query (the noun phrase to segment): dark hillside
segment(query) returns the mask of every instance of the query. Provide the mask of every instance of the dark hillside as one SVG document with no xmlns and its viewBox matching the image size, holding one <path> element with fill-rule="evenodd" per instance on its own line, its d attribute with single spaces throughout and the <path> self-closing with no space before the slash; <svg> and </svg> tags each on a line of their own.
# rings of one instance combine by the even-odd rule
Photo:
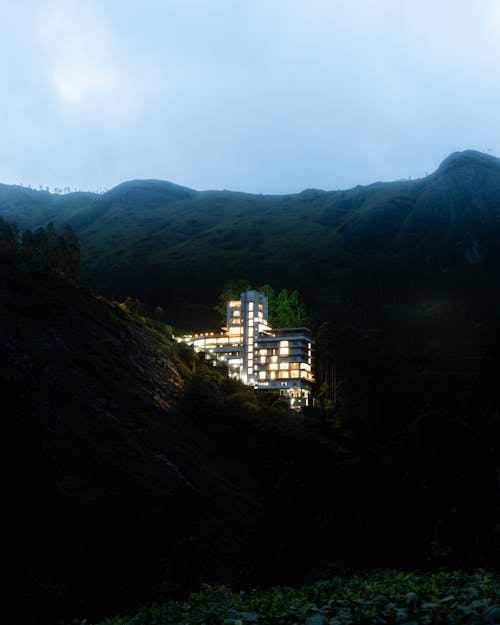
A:
<svg viewBox="0 0 500 625">
<path fill-rule="evenodd" d="M 0 267 L 1 290 L 0 295 L 0 394 L 2 406 L 2 486 L 5 507 L 2 516 L 3 561 L 12 583 L 2 589 L 5 614 L 11 604 L 16 622 L 58 622 L 59 618 L 121 609 L 151 595 L 154 584 L 186 585 L 195 582 L 200 571 L 209 578 L 223 579 L 247 558 L 239 537 L 245 520 L 258 516 L 261 491 L 242 464 L 216 452 L 217 447 L 179 406 L 194 363 L 192 354 L 175 346 L 159 325 L 153 328 L 88 293 L 35 271 L 3 263 Z M 189 573 L 182 558 L 189 557 L 189 540 L 205 545 L 205 551 L 192 580 L 182 578 Z"/>
<path fill-rule="evenodd" d="M 481 284 L 485 276 L 498 281 L 499 263 L 497 240 L 499 227 L 500 160 L 477 152 L 469 151 L 450 155 L 434 173 L 420 180 L 377 183 L 344 191 L 329 192 L 310 190 L 290 196 L 262 196 L 222 191 L 198 192 L 163 181 L 141 180 L 126 182 L 102 195 L 86 194 L 51 195 L 45 192 L 3 185 L 0 189 L 0 214 L 28 228 L 54 220 L 56 226 L 70 221 L 80 234 L 84 251 L 86 275 L 109 294 L 122 298 L 131 294 L 152 305 L 163 305 L 173 323 L 186 327 L 200 327 L 217 322 L 212 310 L 224 282 L 244 277 L 256 284 L 268 282 L 279 288 L 300 289 L 312 314 L 319 319 L 347 308 L 350 319 L 353 305 L 370 316 L 374 304 L 406 303 L 425 299 L 436 290 L 440 297 L 458 299 L 467 310 L 475 311 L 474 294 L 454 290 L 462 272 L 475 268 Z M 403 275 L 409 271 L 412 277 L 411 285 Z M 441 272 L 452 272 L 450 279 Z"/>
<path fill-rule="evenodd" d="M 273 395 L 257 394 L 198 361 L 191 351 L 171 342 L 168 326 L 126 313 L 120 307 L 40 271 L 17 252 L 11 240 L 0 263 L 0 363 L 2 514 L 0 548 L 9 579 L 0 589 L 4 623 L 35 625 L 128 613 L 144 602 L 181 596 L 204 581 L 247 587 L 292 583 L 355 567 L 402 566 L 412 568 L 498 566 L 500 550 L 498 527 L 498 392 L 499 350 L 492 350 L 482 362 L 481 384 L 471 390 L 478 403 L 450 411 L 449 400 L 458 390 L 456 375 L 440 378 L 447 408 L 440 409 L 437 395 L 407 426 L 408 416 L 387 410 L 388 400 L 408 406 L 408 389 L 437 374 L 425 368 L 417 381 L 409 374 L 429 357 L 421 343 L 435 336 L 420 319 L 411 352 L 400 353 L 401 370 L 384 356 L 396 352 L 406 334 L 400 325 L 391 347 L 381 348 L 393 328 L 380 325 L 380 336 L 362 329 L 322 326 L 320 337 L 326 364 L 332 350 L 339 359 L 339 401 L 332 411 L 328 395 L 319 393 L 320 405 L 300 418 L 293 416 Z M 452 349 L 463 348 L 463 326 L 451 326 L 438 310 L 436 316 Z"/>
<path fill-rule="evenodd" d="M 141 602 L 178 594 L 197 587 L 200 581 L 224 582 L 254 578 L 263 558 L 263 528 L 272 529 L 267 502 L 284 469 L 322 474 L 333 450 L 330 441 L 308 433 L 275 398 L 257 397 L 252 391 L 197 362 L 192 351 L 171 341 L 168 326 L 131 315 L 104 300 L 25 264 L 21 257 L 0 261 L 0 383 L 2 452 L 1 463 L 3 502 L 1 545 L 4 568 L 9 571 L 9 582 L 1 588 L 4 623 L 48 623 L 80 616 L 98 617 L 136 607 Z"/>
<path fill-rule="evenodd" d="M 394 429 L 409 424 L 428 406 L 467 413 L 479 407 L 477 392 L 480 366 L 498 325 L 500 305 L 500 160 L 471 150 L 450 155 L 432 175 L 413 181 L 380 182 L 343 191 L 308 190 L 294 195 L 270 196 L 220 191 L 195 191 L 166 182 L 150 180 L 128 181 L 102 195 L 76 194 L 56 196 L 19 187 L 0 187 L 0 214 L 11 217 L 18 214 L 21 228 L 54 219 L 57 226 L 69 220 L 79 232 L 83 250 L 84 274 L 98 290 L 115 299 L 139 298 L 151 309 L 160 304 L 172 324 L 187 329 L 216 329 L 220 320 L 214 309 L 226 281 L 245 278 L 254 286 L 269 283 L 276 289 L 298 290 L 317 325 L 327 320 L 336 332 L 333 352 L 319 345 L 318 355 L 326 357 L 318 367 L 320 385 L 328 368 L 335 368 L 339 392 L 334 394 L 329 374 L 330 397 L 349 409 L 349 419 L 367 423 L 384 419 Z"/>
<path fill-rule="evenodd" d="M 94 203 L 100 197 L 94 193 L 78 192 L 63 194 L 54 194 L 41 190 L 36 191 L 30 188 L 13 185 L 0 184 L 0 216 L 9 221 L 15 221 L 22 228 L 35 228 L 39 226 L 45 226 L 48 222 L 52 221 L 58 225 L 69 222 L 78 214 Z"/>
</svg>

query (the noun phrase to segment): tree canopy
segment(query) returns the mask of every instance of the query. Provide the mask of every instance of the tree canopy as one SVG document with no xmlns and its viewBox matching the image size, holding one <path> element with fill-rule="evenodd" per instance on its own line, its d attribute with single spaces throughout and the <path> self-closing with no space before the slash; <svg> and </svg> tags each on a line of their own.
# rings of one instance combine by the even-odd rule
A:
<svg viewBox="0 0 500 625">
<path fill-rule="evenodd" d="M 272 327 L 298 327 L 306 325 L 310 322 L 298 290 L 288 291 L 286 288 L 276 293 L 273 287 L 269 284 L 265 284 L 256 288 L 256 290 L 264 294 L 268 300 L 268 320 Z M 250 281 L 244 278 L 229 280 L 224 286 L 219 296 L 218 305 L 214 308 L 219 313 L 224 324 L 226 320 L 226 307 L 227 301 L 240 298 L 241 293 L 251 288 Z"/>
</svg>

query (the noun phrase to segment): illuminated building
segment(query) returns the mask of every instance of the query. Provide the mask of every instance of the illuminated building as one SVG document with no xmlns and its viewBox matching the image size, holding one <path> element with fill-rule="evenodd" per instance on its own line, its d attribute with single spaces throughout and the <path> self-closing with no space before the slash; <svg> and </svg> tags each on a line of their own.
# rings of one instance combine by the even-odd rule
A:
<svg viewBox="0 0 500 625">
<path fill-rule="evenodd" d="M 310 403 L 311 386 L 314 381 L 312 369 L 312 348 L 314 343 L 309 329 L 304 327 L 272 329 L 267 320 L 268 314 L 268 302 L 264 294 L 254 290 L 249 290 L 241 294 L 240 299 L 228 301 L 226 324 L 222 333 L 210 333 L 184 336 L 182 340 L 193 346 L 195 350 L 205 352 L 212 358 L 227 365 L 229 375 L 256 389 L 276 391 L 288 400 L 292 409 L 299 410 Z"/>
</svg>

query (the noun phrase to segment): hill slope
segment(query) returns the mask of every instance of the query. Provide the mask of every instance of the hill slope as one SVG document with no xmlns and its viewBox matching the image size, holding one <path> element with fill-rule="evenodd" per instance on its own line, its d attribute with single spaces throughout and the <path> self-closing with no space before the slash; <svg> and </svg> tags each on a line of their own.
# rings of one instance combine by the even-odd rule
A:
<svg viewBox="0 0 500 625">
<path fill-rule="evenodd" d="M 463 271 L 498 276 L 499 254 L 496 242 L 499 232 L 500 160 L 477 152 L 469 151 L 450 155 L 433 174 L 420 180 L 373 184 L 344 191 L 326 192 L 311 189 L 295 195 L 263 196 L 221 191 L 198 192 L 166 182 L 142 180 L 124 183 L 102 195 L 78 194 L 59 196 L 3 185 L 0 189 L 0 215 L 17 220 L 21 227 L 32 227 L 53 219 L 56 224 L 71 221 L 81 237 L 87 273 L 106 292 L 121 297 L 132 294 L 152 305 L 162 305 L 176 325 L 200 327 L 217 321 L 212 310 L 223 284 L 229 279 L 245 277 L 255 284 L 271 283 L 277 288 L 299 288 L 314 316 L 323 317 L 333 310 L 371 300 L 406 300 L 429 295 L 421 292 L 432 274 L 438 282 L 437 290 L 447 289 L 439 274 L 443 271 Z M 415 285 L 401 278 L 401 265 L 411 270 Z M 470 304 L 469 293 L 456 295 Z M 453 288 L 444 296 L 456 297 Z"/>
<path fill-rule="evenodd" d="M 262 556 L 262 530 L 272 528 L 266 501 L 285 466 L 325 466 L 333 450 L 330 441 L 305 434 L 304 426 L 291 419 L 285 406 L 248 389 L 198 362 L 190 348 L 171 342 L 167 326 L 130 315 L 102 299 L 25 265 L 20 258 L 0 260 L 0 340 L 1 456 L 0 475 L 4 503 L 1 538 L 3 564 L 9 571 L 9 582 L 0 589 L 5 620 L 20 623 L 51 623 L 81 615 L 101 616 L 196 587 L 201 580 L 226 581 L 250 576 Z"/>
<path fill-rule="evenodd" d="M 245 519 L 257 517 L 262 493 L 243 465 L 231 459 L 231 454 L 217 454 L 208 435 L 190 419 L 187 405 L 182 408 L 186 382 L 191 376 L 194 363 L 191 353 L 174 345 L 159 325 L 152 327 L 87 293 L 32 270 L 2 263 L 0 273 L 3 287 L 0 296 L 0 394 L 2 401 L 2 485 L 6 506 L 2 518 L 3 558 L 10 571 L 10 585 L 2 589 L 4 606 L 12 605 L 17 622 L 55 622 L 84 611 L 88 614 L 126 607 L 150 594 L 155 583 L 187 584 L 183 551 L 189 551 L 189 538 L 208 545 L 213 538 L 224 536 L 224 544 L 213 543 L 200 560 L 201 569 L 206 576 L 223 579 L 246 559 L 239 536 Z M 176 563 L 178 570 L 168 571 Z"/>
<path fill-rule="evenodd" d="M 408 567 L 497 565 L 499 560 L 498 521 L 498 377 L 500 354 L 492 354 L 485 376 L 485 396 L 493 405 L 446 415 L 429 408 L 404 431 L 394 425 L 388 434 L 376 411 L 390 421 L 395 416 L 381 409 L 384 388 L 406 392 L 383 374 L 394 370 L 394 362 L 385 368 L 361 340 L 355 356 L 372 358 L 370 370 L 363 359 L 359 377 L 348 375 L 344 382 L 364 384 L 335 414 L 325 405 L 298 420 L 273 396 L 258 394 L 197 361 L 191 351 L 171 342 L 165 326 L 124 313 L 120 308 L 25 264 L 19 255 L 0 261 L 0 381 L 1 487 L 4 498 L 0 534 L 2 558 L 10 579 L 0 589 L 4 621 L 33 625 L 130 612 L 141 602 L 166 599 L 197 587 L 200 581 L 249 586 L 296 582 L 336 567 L 404 566 Z M 351 357 L 357 334 L 341 344 L 354 371 L 360 362 Z M 380 379 L 383 383 L 373 403 L 367 389 L 376 393 Z M 366 441 L 367 428 L 377 435 Z M 375 413 L 363 412 L 374 403 Z"/>
</svg>

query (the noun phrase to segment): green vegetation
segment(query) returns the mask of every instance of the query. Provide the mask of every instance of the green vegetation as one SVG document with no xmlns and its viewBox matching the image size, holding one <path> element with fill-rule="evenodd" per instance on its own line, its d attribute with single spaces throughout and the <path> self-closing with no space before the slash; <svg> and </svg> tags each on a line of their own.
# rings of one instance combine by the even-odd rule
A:
<svg viewBox="0 0 500 625">
<path fill-rule="evenodd" d="M 484 572 L 473 574 L 454 572 L 443 572 L 432 574 L 407 573 L 392 571 L 377 571 L 366 575 L 342 576 L 296 588 L 282 587 L 244 592 L 233 592 L 229 588 L 206 586 L 183 602 L 177 601 L 144 608 L 134 616 L 104 620 L 100 625 L 245 625 L 253 623 L 280 625 L 295 623 L 299 625 L 351 625 L 363 623 L 375 623 L 391 625 L 430 625 L 448 623 L 458 623 L 465 625 L 496 623 L 500 620 L 500 578 Z"/>
<path fill-rule="evenodd" d="M 265 294 L 268 300 L 268 320 L 273 328 L 278 328 L 307 326 L 310 321 L 306 313 L 304 305 L 297 290 L 290 292 L 286 289 L 282 289 L 277 295 L 269 283 L 255 288 Z M 249 281 L 245 279 L 237 279 L 235 280 L 229 280 L 224 286 L 219 296 L 218 304 L 214 309 L 220 314 L 221 326 L 226 324 L 227 301 L 232 300 L 239 300 L 241 293 L 252 287 Z"/>
<path fill-rule="evenodd" d="M 217 191 L 197 192 L 160 181 L 130 181 L 102 195 L 85 194 L 53 195 L 17 187 L 0 186 L 0 216 L 16 220 L 21 228 L 43 226 L 52 220 L 57 227 L 70 222 L 81 238 L 85 261 L 84 274 L 113 298 L 137 297 L 150 306 L 162 305 L 174 325 L 200 328 L 217 322 L 213 309 L 225 282 L 245 277 L 254 285 L 269 283 L 277 290 L 300 291 L 310 315 L 321 320 L 331 314 L 357 322 L 387 309 L 405 312 L 437 302 L 455 307 L 454 314 L 489 314 L 488 288 L 498 279 L 497 213 L 500 166 L 497 158 L 469 151 L 448 158 L 433 175 L 414 181 L 379 183 L 344 191 L 325 192 L 312 190 L 285 196 L 263 196 Z M 475 296 L 462 284 L 462 272 L 479 283 Z"/>
<path fill-rule="evenodd" d="M 70 222 L 82 241 L 84 280 L 112 300 L 139 299 L 146 312 L 161 307 L 169 324 L 189 330 L 218 330 L 217 297 L 227 283 L 244 277 L 254 286 L 270 283 L 277 294 L 299 292 L 316 335 L 322 322 L 334 328 L 343 351 L 332 362 L 322 344 L 318 344 L 318 386 L 328 385 L 328 398 L 342 413 L 342 419 L 371 422 L 372 417 L 406 428 L 429 406 L 460 415 L 483 408 L 476 384 L 488 345 L 496 340 L 500 274 L 498 191 L 500 187 L 500 160 L 480 153 L 466 152 L 449 156 L 435 173 L 420 180 L 373 184 L 344 191 L 308 191 L 288 196 L 264 196 L 218 191 L 197 192 L 165 182 L 145 180 L 127 182 L 102 195 L 83 194 L 53 195 L 17 187 L 0 187 L 0 215 L 18 220 L 20 228 Z"/>
<path fill-rule="evenodd" d="M 35 231 L 25 230 L 20 241 L 18 228 L 16 224 L 7 222 L 0 217 L 0 259 L 27 265 L 32 269 L 53 275 L 75 284 L 80 281 L 81 265 L 81 255 L 79 241 L 71 226 L 66 224 L 58 236 L 52 221 L 45 227 L 39 227 Z"/>
<path fill-rule="evenodd" d="M 409 592 L 417 593 L 415 614 L 408 612 L 406 621 L 437 622 L 436 596 L 441 615 L 491 596 L 491 604 L 475 604 L 468 618 L 496 618 L 496 579 L 433 575 L 438 568 L 498 570 L 500 555 L 498 479 L 500 392 L 498 205 L 499 161 L 472 153 L 449 158 L 434 175 L 415 182 L 382 183 L 341 192 L 310 191 L 285 197 L 194 191 L 155 181 L 129 182 L 101 196 L 71 194 L 63 197 L 12 187 L 0 187 L 0 211 L 8 220 L 19 213 L 20 227 L 34 230 L 19 241 L 18 228 L 0 219 L 0 309 L 1 487 L 5 497 L 0 536 L 4 567 L 11 577 L 0 593 L 5 622 L 42 625 L 85 615 L 94 622 L 111 614 L 136 614 L 139 605 L 181 600 L 205 582 L 215 585 L 201 592 L 237 612 L 226 617 L 237 622 L 244 612 L 262 614 L 261 622 L 271 621 L 273 593 L 310 594 L 318 609 L 327 604 L 305 589 L 250 593 L 249 588 L 298 585 L 340 572 L 388 567 L 428 571 L 429 589 L 424 578 L 388 573 L 369 578 L 387 587 L 384 618 L 404 621 Z M 255 393 L 207 366 L 186 346 L 171 342 L 172 324 L 204 330 L 217 322 L 213 306 L 224 284 L 245 275 L 254 286 L 269 282 L 276 291 L 272 308 L 284 315 L 283 326 L 303 317 L 302 297 L 316 333 L 317 405 L 293 417 L 275 394 Z M 79 257 L 74 237 L 60 230 L 69 220 L 82 240 L 84 277 L 93 279 L 105 297 L 77 284 Z M 341 582 L 356 598 L 375 601 L 368 581 L 355 577 Z M 311 611 L 295 617 L 318 624 L 324 615 Z M 374 605 L 358 603 L 361 624 Z M 218 588 L 220 584 L 247 589 L 243 595 Z M 337 618 L 335 599 L 325 621 Z M 146 609 L 139 618 L 158 618 Z"/>
</svg>

